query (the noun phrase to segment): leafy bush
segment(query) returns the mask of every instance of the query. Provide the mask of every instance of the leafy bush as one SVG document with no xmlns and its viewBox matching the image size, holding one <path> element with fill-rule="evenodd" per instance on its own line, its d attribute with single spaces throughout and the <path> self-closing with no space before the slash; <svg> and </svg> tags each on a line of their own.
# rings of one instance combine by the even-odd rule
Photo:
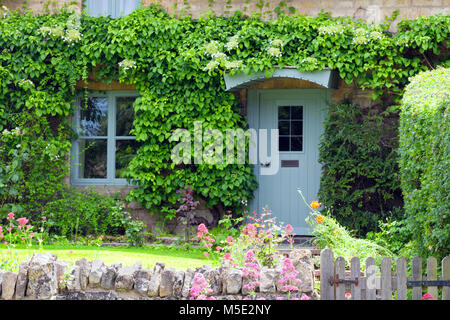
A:
<svg viewBox="0 0 450 320">
<path fill-rule="evenodd" d="M 402 197 L 398 172 L 397 139 L 396 133 L 397 123 L 395 115 L 384 115 L 375 107 L 370 109 L 350 104 L 330 106 L 329 113 L 324 125 L 324 133 L 320 146 L 319 161 L 324 165 L 320 183 L 319 200 L 329 208 L 331 213 L 339 223 L 362 236 L 369 231 L 375 231 L 378 226 L 378 221 L 389 217 L 398 218 L 402 217 Z"/>
<path fill-rule="evenodd" d="M 413 234 L 414 244 L 423 256 L 434 255 L 441 258 L 449 253 L 450 245 L 450 114 L 450 69 L 440 68 L 436 70 L 422 73 L 411 79 L 411 83 L 407 87 L 402 101 L 400 117 L 399 143 L 401 183 L 405 204 L 405 211 L 408 223 Z"/>
<path fill-rule="evenodd" d="M 138 245 L 144 243 L 145 225 L 140 221 L 134 221 L 127 212 L 124 212 L 121 203 L 112 197 L 108 197 L 93 191 L 86 191 L 68 188 L 62 198 L 54 201 L 48 202 L 42 214 L 47 217 L 47 223 L 50 229 L 50 233 L 66 237 L 71 240 L 74 237 L 92 235 L 111 235 L 126 234 L 130 242 Z"/>
</svg>

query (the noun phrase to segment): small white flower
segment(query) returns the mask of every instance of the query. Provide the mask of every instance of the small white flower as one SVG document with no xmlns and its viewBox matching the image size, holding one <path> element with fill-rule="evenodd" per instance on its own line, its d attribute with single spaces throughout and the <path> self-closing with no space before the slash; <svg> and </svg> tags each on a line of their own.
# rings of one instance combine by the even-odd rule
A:
<svg viewBox="0 0 450 320">
<path fill-rule="evenodd" d="M 280 57 L 282 54 L 281 50 L 278 48 L 274 47 L 270 47 L 268 50 L 269 55 L 276 57 Z"/>
<path fill-rule="evenodd" d="M 218 53 L 219 51 L 219 43 L 216 41 L 212 41 L 207 44 L 206 43 L 205 50 L 205 54 L 209 56 L 213 56 L 213 55 Z"/>
<path fill-rule="evenodd" d="M 204 71 L 212 71 L 216 69 L 219 65 L 219 63 L 220 62 L 213 60 L 209 62 L 203 70 Z"/>
<path fill-rule="evenodd" d="M 238 47 L 239 43 L 238 40 L 239 36 L 237 35 L 232 36 L 229 40 L 225 45 L 226 50 L 229 51 L 230 51 Z"/>
<path fill-rule="evenodd" d="M 122 70 L 126 72 L 127 70 L 131 69 L 136 68 L 136 62 L 132 60 L 128 59 L 124 59 L 123 61 L 119 62 L 119 66 Z"/>
<path fill-rule="evenodd" d="M 279 39 L 274 39 L 273 41 L 272 39 L 270 43 L 272 47 L 282 47 L 284 44 L 283 40 Z"/>
<path fill-rule="evenodd" d="M 225 64 L 225 68 L 229 70 L 236 70 L 242 67 L 243 65 L 243 64 L 241 60 L 238 60 L 234 61 L 226 61 Z"/>
</svg>

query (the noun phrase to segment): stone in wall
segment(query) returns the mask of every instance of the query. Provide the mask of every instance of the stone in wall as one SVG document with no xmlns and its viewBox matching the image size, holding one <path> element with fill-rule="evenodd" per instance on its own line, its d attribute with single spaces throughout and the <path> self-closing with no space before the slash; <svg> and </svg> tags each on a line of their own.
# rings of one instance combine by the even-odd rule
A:
<svg viewBox="0 0 450 320">
<path fill-rule="evenodd" d="M 5 300 L 11 300 L 14 296 L 15 289 L 17 278 L 17 274 L 12 272 L 5 272 L 4 274 L 3 272 L 2 283 L 2 293 L 1 298 Z"/>
<path fill-rule="evenodd" d="M 15 292 L 15 299 L 18 300 L 22 299 L 25 297 L 28 281 L 28 273 L 29 261 L 24 261 L 20 263 L 19 268 L 16 285 Z"/>
<path fill-rule="evenodd" d="M 242 286 L 242 270 L 233 268 L 229 268 L 231 269 L 226 270 L 223 275 L 223 294 L 228 295 L 230 295 L 239 294 L 241 290 Z"/>
<path fill-rule="evenodd" d="M 115 289 L 119 291 L 128 290 L 132 290 L 134 286 L 135 280 L 135 273 L 140 270 L 142 266 L 139 264 L 134 264 L 136 265 L 124 267 L 118 270 L 118 271 L 115 283 Z"/>
<path fill-rule="evenodd" d="M 302 250 L 297 249 L 290 252 L 290 256 L 289 256 L 291 260 L 293 265 L 298 272 L 297 278 L 301 280 L 301 282 L 298 286 L 300 292 L 310 293 L 314 291 L 314 263 L 311 251 L 306 249 Z"/>
<path fill-rule="evenodd" d="M 103 261 L 104 260 L 97 260 L 99 259 L 92 261 L 92 264 L 89 276 L 89 286 L 94 288 L 95 287 L 99 287 L 100 285 L 102 276 L 105 271 L 105 265 Z"/>
<path fill-rule="evenodd" d="M 106 266 L 102 274 L 102 276 L 100 282 L 100 286 L 105 289 L 110 290 L 114 289 L 116 279 L 117 275 L 117 270 L 115 267 L 111 266 Z"/>
<path fill-rule="evenodd" d="M 173 268 L 168 268 L 164 270 L 163 270 L 161 274 L 160 284 L 159 295 L 161 297 L 172 297 L 173 295 L 173 287 L 175 279 L 175 274 L 176 270 Z"/>
<path fill-rule="evenodd" d="M 152 271 L 148 269 L 141 269 L 136 272 L 134 276 L 135 278 L 135 282 L 134 289 L 139 293 L 142 295 L 147 295 L 149 289 L 151 276 L 152 276 Z"/>
<path fill-rule="evenodd" d="M 173 296 L 177 298 L 181 298 L 182 296 L 182 292 L 185 279 L 185 272 L 181 270 L 176 270 L 174 275 L 173 292 Z"/>
<path fill-rule="evenodd" d="M 182 297 L 185 298 L 189 297 L 192 284 L 194 276 L 194 270 L 193 270 L 190 268 L 188 268 L 185 273 L 185 277 L 182 290 Z"/>
<path fill-rule="evenodd" d="M 161 275 L 165 267 L 166 266 L 162 263 L 157 262 L 154 267 L 153 271 L 152 276 L 150 280 L 148 291 L 148 296 L 150 296 L 154 297 L 159 296 L 160 289 Z"/>
<path fill-rule="evenodd" d="M 47 254 L 34 254 L 29 263 L 28 270 L 28 275 L 27 296 L 37 299 L 49 299 L 57 293 L 58 287 L 58 283 L 54 261 L 58 258 L 54 255 L 46 253 Z"/>
<path fill-rule="evenodd" d="M 81 290 L 86 290 L 88 283 L 89 279 L 89 275 L 92 265 L 86 258 L 81 259 L 75 262 L 76 265 L 79 266 L 79 280 L 81 288 Z"/>
</svg>

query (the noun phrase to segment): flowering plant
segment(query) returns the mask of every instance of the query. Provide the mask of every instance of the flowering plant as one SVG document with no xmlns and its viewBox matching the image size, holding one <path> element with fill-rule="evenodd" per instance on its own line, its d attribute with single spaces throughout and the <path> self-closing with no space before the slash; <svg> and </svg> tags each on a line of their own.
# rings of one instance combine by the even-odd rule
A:
<svg viewBox="0 0 450 320">
<path fill-rule="evenodd" d="M 211 296 L 207 296 L 212 293 L 212 289 L 210 287 L 208 282 L 201 273 L 197 273 L 194 277 L 192 286 L 190 292 L 190 300 L 215 300 L 215 298 Z"/>
<path fill-rule="evenodd" d="M 261 276 L 260 271 L 260 267 L 259 262 L 252 250 L 248 250 L 246 254 L 245 266 L 242 271 L 242 275 L 243 279 L 247 282 L 243 285 L 243 289 L 248 290 L 249 295 L 253 298 L 255 298 L 256 290 L 257 287 L 261 285 L 259 280 Z"/>
</svg>

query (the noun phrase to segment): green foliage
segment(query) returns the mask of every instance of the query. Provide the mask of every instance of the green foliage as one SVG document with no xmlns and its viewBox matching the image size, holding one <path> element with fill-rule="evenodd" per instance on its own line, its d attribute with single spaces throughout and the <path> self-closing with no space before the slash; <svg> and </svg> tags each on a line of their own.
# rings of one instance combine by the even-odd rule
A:
<svg viewBox="0 0 450 320">
<path fill-rule="evenodd" d="M 134 105 L 136 114 L 133 133 L 142 145 L 129 166 L 128 179 L 140 185 L 130 193 L 129 199 L 141 202 L 145 208 L 162 214 L 166 220 L 175 216 L 177 197 L 176 190 L 188 185 L 206 199 L 209 207 L 217 206 L 238 213 L 243 211 L 242 203 L 251 200 L 257 185 L 250 165 L 206 165 L 190 164 L 176 165 L 171 162 L 170 155 L 175 142 L 170 141 L 171 133 L 178 128 L 186 128 L 193 134 L 193 121 L 202 121 L 204 129 L 214 128 L 223 132 L 227 129 L 245 128 L 246 122 L 236 109 L 237 99 L 230 93 L 225 92 L 223 73 L 243 71 L 248 74 L 264 71 L 268 77 L 276 66 L 293 65 L 303 72 L 330 68 L 339 70 L 340 77 L 348 83 L 356 81 L 360 87 L 373 89 L 376 97 L 392 94 L 397 98 L 408 81 L 408 77 L 428 68 L 429 63 L 435 65 L 449 63 L 438 53 L 447 48 L 448 17 L 440 15 L 402 22 L 400 32 L 392 35 L 388 30 L 390 25 L 377 25 L 346 17 L 333 17 L 325 12 L 313 17 L 298 15 L 286 15 L 284 4 L 277 9 L 278 18 L 264 22 L 259 15 L 246 16 L 239 12 L 229 17 L 219 17 L 209 14 L 199 20 L 183 15 L 175 17 L 152 5 L 121 18 L 81 16 L 79 26 L 69 25 L 68 21 L 73 21 L 74 13 L 66 8 L 59 14 L 34 15 L 27 11 L 8 12 L 0 18 L 0 130 L 19 127 L 13 115 L 28 113 L 42 125 L 47 117 L 61 119 L 72 113 L 75 83 L 80 80 L 86 80 L 89 72 L 105 83 L 116 80 L 135 85 L 141 96 Z M 35 176 L 18 173 L 31 196 L 20 200 L 22 192 L 16 189 L 17 194 L 1 196 L 1 203 L 26 203 L 30 209 L 35 198 L 43 202 L 50 200 L 48 191 L 56 187 L 64 175 L 61 164 L 43 162 L 36 170 L 56 169 L 39 180 Z M 11 184 L 17 177 L 14 167 L 25 167 L 25 162 L 13 164 L 14 159 L 5 155 L 13 148 L 11 143 L 0 156 L 5 162 L 1 162 L 3 184 Z M 65 126 L 51 143 L 56 149 L 66 154 L 69 131 Z M 36 139 L 48 142 L 48 138 L 35 134 Z"/>
<path fill-rule="evenodd" d="M 383 116 L 377 109 L 384 110 L 380 106 L 369 109 L 350 104 L 331 106 L 325 123 L 324 134 L 321 141 L 319 152 L 319 162 L 324 164 L 319 193 L 319 200 L 329 208 L 332 215 L 344 226 L 357 232 L 360 236 L 369 231 L 375 231 L 378 226 L 378 221 L 389 217 L 402 218 L 402 198 L 398 173 L 397 141 L 396 136 L 397 127 L 395 115 Z"/>
<path fill-rule="evenodd" d="M 78 238 L 78 236 L 97 235 L 112 235 L 125 234 L 131 244 L 140 245 L 144 242 L 145 226 L 141 221 L 134 221 L 127 212 L 123 211 L 121 204 L 115 199 L 92 191 L 85 191 L 69 188 L 60 199 L 48 202 L 43 211 L 43 215 L 47 217 L 47 223 L 50 233 L 66 237 L 70 239 Z"/>
<path fill-rule="evenodd" d="M 410 229 L 412 230 L 415 247 L 424 255 L 434 255 L 439 258 L 448 255 L 450 246 L 450 131 L 450 69 L 439 68 L 435 70 L 422 73 L 411 79 L 411 83 L 407 87 L 402 101 L 400 117 L 399 142 L 401 183 L 405 204 L 405 211 Z"/>
<path fill-rule="evenodd" d="M 393 253 L 392 252 L 373 241 L 365 239 L 354 238 L 347 229 L 341 225 L 328 213 L 325 215 L 313 210 L 307 220 L 308 225 L 312 228 L 312 234 L 314 237 L 314 243 L 321 249 L 328 248 L 332 250 L 336 256 L 343 256 L 348 266 L 352 257 L 358 257 L 364 262 L 368 257 L 374 257 L 379 265 L 382 257 L 392 257 Z M 363 270 L 365 268 L 364 264 L 360 264 Z"/>
</svg>

